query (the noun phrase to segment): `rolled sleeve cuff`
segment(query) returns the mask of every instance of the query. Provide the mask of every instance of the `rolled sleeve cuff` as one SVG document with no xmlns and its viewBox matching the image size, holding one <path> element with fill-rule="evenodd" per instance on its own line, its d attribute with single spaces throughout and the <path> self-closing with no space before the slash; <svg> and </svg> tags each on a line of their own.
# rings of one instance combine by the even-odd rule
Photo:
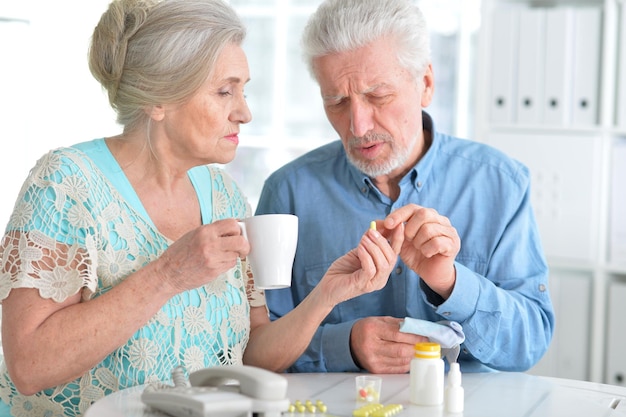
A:
<svg viewBox="0 0 626 417">
<path fill-rule="evenodd" d="M 479 280 L 475 273 L 459 263 L 455 263 L 456 273 L 456 279 L 455 286 L 452 293 L 449 298 L 438 305 L 435 309 L 436 313 L 448 320 L 459 322 L 463 322 L 471 317 L 476 311 L 480 290 L 480 285 Z"/>
</svg>

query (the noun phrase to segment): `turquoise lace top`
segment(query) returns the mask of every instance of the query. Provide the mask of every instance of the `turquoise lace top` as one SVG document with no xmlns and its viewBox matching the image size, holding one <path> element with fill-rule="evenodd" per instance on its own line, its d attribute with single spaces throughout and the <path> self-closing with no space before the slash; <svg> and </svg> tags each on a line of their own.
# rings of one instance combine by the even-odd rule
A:
<svg viewBox="0 0 626 417">
<path fill-rule="evenodd" d="M 124 174 L 102 139 L 52 151 L 39 160 L 24 183 L 0 246 L 0 301 L 7 297 L 12 288 L 37 288 L 42 297 L 60 302 L 80 291 L 84 303 L 105 293 L 132 273 L 160 256 L 171 242 L 156 229 Z M 80 416 L 96 400 L 114 391 L 146 383 L 171 380 L 171 370 L 180 365 L 190 372 L 209 366 L 241 363 L 249 335 L 249 306 L 265 306 L 264 293 L 255 289 L 247 262 L 243 260 L 234 268 L 206 286 L 176 295 L 143 327 L 93 369 L 74 381 L 30 396 L 22 396 L 15 390 L 3 362 L 0 369 L 0 400 L 10 406 L 13 416 Z M 240 189 L 224 171 L 214 166 L 201 166 L 190 170 L 188 174 L 197 192 L 204 224 L 224 218 L 243 218 L 250 215 L 250 207 Z M 50 265 L 54 256 L 54 266 L 43 269 L 41 265 Z"/>
</svg>

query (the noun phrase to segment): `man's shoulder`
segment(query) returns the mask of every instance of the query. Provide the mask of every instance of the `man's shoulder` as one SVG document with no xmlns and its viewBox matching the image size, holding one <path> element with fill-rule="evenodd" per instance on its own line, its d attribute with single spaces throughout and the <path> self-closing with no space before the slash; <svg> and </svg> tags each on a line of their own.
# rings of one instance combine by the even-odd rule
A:
<svg viewBox="0 0 626 417">
<path fill-rule="evenodd" d="M 466 163 L 470 169 L 475 169 L 480 167 L 488 169 L 492 169 L 513 177 L 518 177 L 519 175 L 528 176 L 528 169 L 524 164 L 502 151 L 487 143 L 464 139 L 442 134 L 437 136 L 440 142 L 440 151 L 441 155 L 445 155 L 446 164 L 457 163 Z"/>
</svg>

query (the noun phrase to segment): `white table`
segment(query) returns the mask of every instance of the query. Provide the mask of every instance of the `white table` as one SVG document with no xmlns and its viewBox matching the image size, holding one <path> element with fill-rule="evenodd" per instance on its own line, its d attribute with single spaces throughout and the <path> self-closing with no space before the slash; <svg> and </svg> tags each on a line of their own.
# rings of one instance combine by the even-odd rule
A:
<svg viewBox="0 0 626 417">
<path fill-rule="evenodd" d="M 626 417 L 626 387 L 615 386 L 564 379 L 533 376 L 525 373 L 495 373 L 463 374 L 463 386 L 465 390 L 465 410 L 463 414 L 446 414 L 442 407 L 420 407 L 409 404 L 409 375 L 382 375 L 381 403 L 386 404 L 403 404 L 403 412 L 393 416 L 404 417 L 576 417 Z M 361 405 L 355 402 L 355 373 L 317 373 L 313 374 L 285 374 L 288 381 L 288 398 L 293 404 L 297 400 L 303 402 L 321 400 L 328 407 L 325 417 L 351 417 L 354 410 Z M 163 414 L 148 410 L 139 399 L 144 387 L 137 387 L 115 393 L 96 402 L 87 412 L 85 417 L 163 417 Z M 315 416 L 324 417 L 323 413 L 311 414 L 295 413 L 283 413 L 287 417 Z"/>
</svg>

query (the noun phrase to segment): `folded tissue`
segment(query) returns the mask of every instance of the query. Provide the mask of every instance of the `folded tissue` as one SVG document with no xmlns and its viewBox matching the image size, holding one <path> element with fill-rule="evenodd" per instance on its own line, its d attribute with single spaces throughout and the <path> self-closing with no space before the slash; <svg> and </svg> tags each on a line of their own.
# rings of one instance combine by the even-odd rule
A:
<svg viewBox="0 0 626 417">
<path fill-rule="evenodd" d="M 460 351 L 460 345 L 464 342 L 465 338 L 462 327 L 459 323 L 452 321 L 442 321 L 436 322 L 406 317 L 400 326 L 400 331 L 406 333 L 411 333 L 427 337 L 432 342 L 440 344 L 442 351 L 442 356 L 446 358 L 449 364 L 457 361 Z"/>
</svg>

